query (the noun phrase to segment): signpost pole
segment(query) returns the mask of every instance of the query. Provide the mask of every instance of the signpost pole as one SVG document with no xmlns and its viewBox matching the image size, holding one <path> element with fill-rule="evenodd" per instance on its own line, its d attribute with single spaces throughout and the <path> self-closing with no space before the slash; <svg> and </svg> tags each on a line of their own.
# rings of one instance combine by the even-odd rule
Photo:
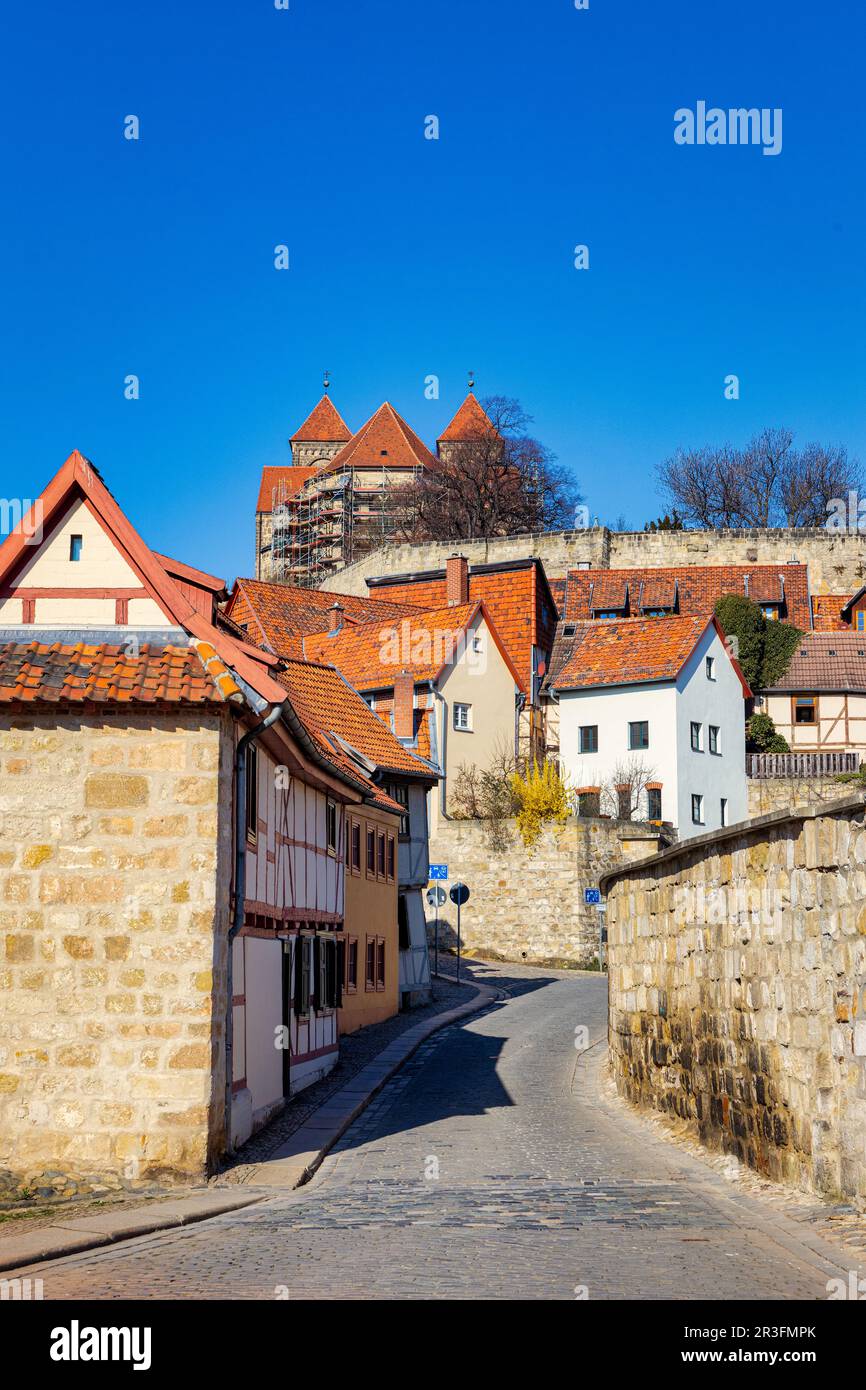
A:
<svg viewBox="0 0 866 1390">
<path fill-rule="evenodd" d="M 461 904 L 458 896 L 457 909 L 457 981 L 459 984 L 460 978 L 461 952 Z"/>
<path fill-rule="evenodd" d="M 439 917 L 437 908 L 434 926 L 434 973 L 438 976 L 439 932 Z"/>
</svg>

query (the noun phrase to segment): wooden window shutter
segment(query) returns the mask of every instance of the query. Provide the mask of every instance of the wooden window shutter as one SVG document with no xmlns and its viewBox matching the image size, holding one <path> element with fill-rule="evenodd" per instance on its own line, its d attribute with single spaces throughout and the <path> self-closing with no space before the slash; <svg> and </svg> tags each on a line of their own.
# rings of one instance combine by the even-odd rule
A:
<svg viewBox="0 0 866 1390">
<path fill-rule="evenodd" d="M 336 943 L 335 995 L 335 1007 L 341 1007 L 343 1000 L 343 984 L 345 968 L 346 944 L 345 939 L 339 939 Z"/>
<path fill-rule="evenodd" d="M 311 1008 L 318 1010 L 322 1005 L 320 999 L 320 955 L 321 943 L 317 935 L 310 938 L 311 956 L 310 972 L 311 978 L 310 992 L 311 996 Z"/>
</svg>

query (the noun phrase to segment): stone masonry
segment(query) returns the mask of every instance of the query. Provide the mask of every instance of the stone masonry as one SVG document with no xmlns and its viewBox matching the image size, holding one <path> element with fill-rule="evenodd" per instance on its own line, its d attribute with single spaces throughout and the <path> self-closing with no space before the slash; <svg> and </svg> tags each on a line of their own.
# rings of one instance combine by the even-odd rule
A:
<svg viewBox="0 0 866 1390">
<path fill-rule="evenodd" d="M 597 907 L 584 905 L 584 889 L 596 887 L 602 872 L 638 854 L 652 854 L 659 846 L 659 837 L 651 828 L 600 818 L 571 818 L 561 827 L 546 828 L 531 851 L 524 846 L 514 822 L 506 822 L 507 845 L 498 849 L 484 823 L 471 820 L 441 820 L 430 842 L 430 862 L 448 864 L 448 886 L 459 880 L 469 885 L 471 897 L 461 914 L 462 947 L 496 958 L 530 964 L 590 965 L 598 954 L 599 918 Z M 456 948 L 456 909 L 449 899 L 440 910 L 440 945 Z M 428 908 L 428 941 L 433 944 L 433 909 Z"/>
<path fill-rule="evenodd" d="M 738 530 L 662 532 L 613 532 L 600 526 L 583 530 L 455 542 L 406 543 L 376 550 L 328 579 L 322 587 L 335 592 L 367 594 L 366 577 L 441 568 L 457 547 L 474 564 L 491 563 L 533 556 L 541 557 L 549 577 L 561 577 L 570 567 L 616 568 L 740 564 L 784 564 L 793 559 L 808 564 L 811 589 L 815 593 L 852 593 L 866 581 L 866 536 L 813 529 Z"/>
<path fill-rule="evenodd" d="M 188 709 L 165 715 L 8 715 L 0 719 L 0 1183 L 0 1193 L 89 1191 L 96 1182 L 116 1186 L 201 1178 L 221 1145 L 223 1126 L 224 946 L 228 924 L 231 853 L 231 737 L 227 715 Z"/>
<path fill-rule="evenodd" d="M 679 1116 L 707 1146 L 729 1152 L 766 1176 L 827 1195 L 866 1202 L 866 805 L 862 796 L 772 815 L 693 840 L 609 875 L 603 882 L 608 904 L 610 990 L 609 1038 L 613 1070 L 619 1090 L 633 1102 Z"/>
</svg>

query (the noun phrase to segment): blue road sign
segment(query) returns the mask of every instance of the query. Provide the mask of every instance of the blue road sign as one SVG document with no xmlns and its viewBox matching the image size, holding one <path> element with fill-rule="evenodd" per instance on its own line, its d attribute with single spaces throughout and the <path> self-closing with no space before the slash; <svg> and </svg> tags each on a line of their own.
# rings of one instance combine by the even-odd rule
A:
<svg viewBox="0 0 866 1390">
<path fill-rule="evenodd" d="M 448 880 L 448 864 L 430 864 L 429 869 L 429 876 L 430 880 Z"/>
<path fill-rule="evenodd" d="M 599 905 L 601 901 L 601 893 L 599 889 L 595 888 L 586 888 L 584 891 L 584 900 L 586 905 Z"/>
</svg>

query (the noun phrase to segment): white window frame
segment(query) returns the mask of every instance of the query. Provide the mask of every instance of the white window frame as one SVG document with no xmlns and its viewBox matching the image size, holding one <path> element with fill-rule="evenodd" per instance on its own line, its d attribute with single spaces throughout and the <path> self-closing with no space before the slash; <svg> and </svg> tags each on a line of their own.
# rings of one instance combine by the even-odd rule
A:
<svg viewBox="0 0 866 1390">
<path fill-rule="evenodd" d="M 704 749 L 703 726 L 701 722 L 692 720 L 690 723 L 690 747 L 691 751 L 703 753 Z M 695 730 L 697 730 L 697 740 L 695 740 Z"/>
<path fill-rule="evenodd" d="M 721 726 L 708 725 L 708 751 L 713 756 L 722 756 Z M 715 747 L 713 747 L 713 733 L 715 733 Z"/>
<path fill-rule="evenodd" d="M 455 702 L 453 706 L 452 715 L 452 727 L 455 732 L 472 732 L 472 705 L 465 702 Z M 458 717 L 458 711 L 465 712 L 465 722 L 462 722 L 462 716 Z"/>
<path fill-rule="evenodd" d="M 692 823 L 696 825 L 705 825 L 704 812 L 704 795 L 692 793 L 691 797 Z M 697 801 L 698 816 L 695 815 L 695 804 Z"/>
<path fill-rule="evenodd" d="M 715 656 L 708 655 L 705 660 L 705 664 L 706 678 L 711 681 L 716 681 L 717 678 L 715 674 Z"/>
</svg>

